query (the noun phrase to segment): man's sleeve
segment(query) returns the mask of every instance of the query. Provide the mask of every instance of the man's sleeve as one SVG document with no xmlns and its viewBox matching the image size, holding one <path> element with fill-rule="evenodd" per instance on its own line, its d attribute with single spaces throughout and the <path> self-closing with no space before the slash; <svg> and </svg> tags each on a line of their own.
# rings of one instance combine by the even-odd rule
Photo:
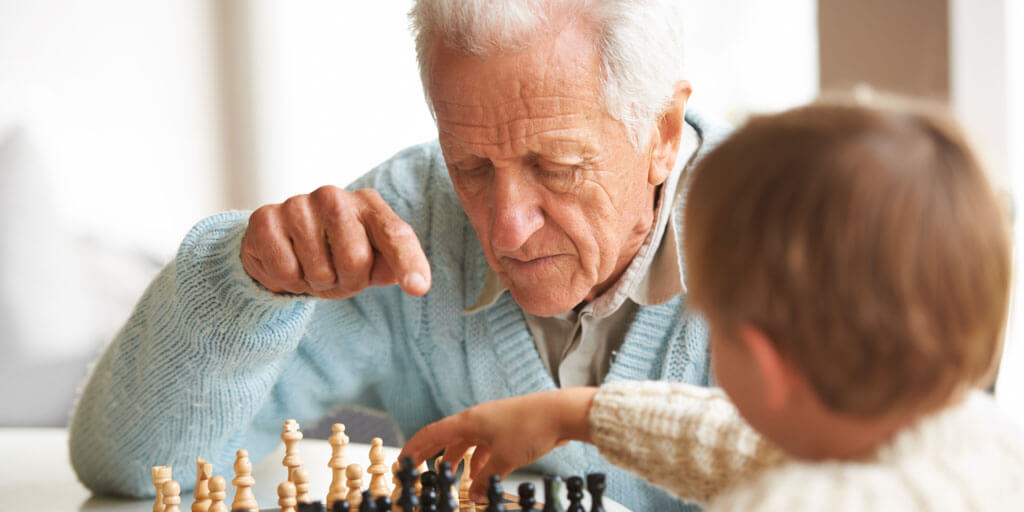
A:
<svg viewBox="0 0 1024 512">
<path fill-rule="evenodd" d="M 624 381 L 602 385 L 594 401 L 590 415 L 591 435 L 593 442 L 611 463 L 629 470 L 687 500 L 706 503 L 723 490 L 745 478 L 782 463 L 786 458 L 782 451 L 756 433 L 740 416 L 721 390 L 701 387 L 683 383 Z"/>
</svg>

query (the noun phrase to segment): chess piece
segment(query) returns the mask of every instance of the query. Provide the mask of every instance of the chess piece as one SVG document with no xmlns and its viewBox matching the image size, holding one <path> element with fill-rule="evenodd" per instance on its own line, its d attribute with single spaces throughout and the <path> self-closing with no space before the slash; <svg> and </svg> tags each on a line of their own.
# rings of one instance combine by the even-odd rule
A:
<svg viewBox="0 0 1024 512">
<path fill-rule="evenodd" d="M 288 469 L 288 480 L 294 482 L 294 477 L 293 473 L 295 469 L 303 465 L 303 461 L 298 451 L 298 443 L 303 438 L 303 434 L 299 430 L 299 424 L 293 419 L 288 419 L 283 427 L 283 431 L 281 438 L 286 447 L 286 455 L 281 463 Z"/>
<path fill-rule="evenodd" d="M 420 501 L 420 512 L 437 512 L 438 509 L 437 504 L 438 499 L 437 492 L 437 474 L 432 471 L 426 471 L 421 474 L 420 479 L 421 484 Z"/>
<path fill-rule="evenodd" d="M 153 507 L 153 512 L 163 512 L 165 507 L 162 499 L 163 485 L 172 478 L 172 470 L 171 466 L 156 466 L 151 468 L 151 476 L 155 491 L 155 499 Z"/>
<path fill-rule="evenodd" d="M 521 511 L 531 512 L 536 503 L 535 496 L 535 488 L 533 484 L 529 482 L 521 483 L 518 488 L 519 503 Z"/>
<path fill-rule="evenodd" d="M 488 503 L 486 508 L 486 512 L 505 512 L 505 508 L 503 504 L 503 492 L 499 475 L 491 475 L 489 481 L 488 492 L 487 490 Z"/>
<path fill-rule="evenodd" d="M 181 512 L 178 506 L 181 502 L 180 493 L 181 491 L 180 486 L 175 480 L 168 480 L 163 484 L 162 491 L 162 495 L 164 507 L 163 512 Z"/>
<path fill-rule="evenodd" d="M 351 509 L 348 501 L 344 499 L 339 499 L 333 503 L 333 504 L 330 508 L 330 512 L 350 512 Z"/>
<path fill-rule="evenodd" d="M 373 499 L 372 492 L 368 489 L 363 491 L 362 491 L 360 504 L 359 507 L 359 512 L 378 512 L 376 505 Z"/>
<path fill-rule="evenodd" d="M 214 476 L 209 479 L 209 484 L 211 502 L 209 512 L 229 512 L 224 502 L 226 498 L 226 483 L 224 478 L 220 476 Z"/>
<path fill-rule="evenodd" d="M 425 460 L 424 462 L 423 460 L 417 468 L 419 475 L 426 473 L 429 469 Z M 415 491 L 417 495 L 421 494 L 422 490 L 422 484 L 419 478 L 415 482 Z"/>
<path fill-rule="evenodd" d="M 437 479 L 439 492 L 438 501 L 438 508 L 439 512 L 457 512 L 458 508 L 458 503 L 455 497 L 457 493 L 453 486 L 455 480 L 450 461 L 441 461 L 436 465 L 438 469 L 438 475 Z"/>
<path fill-rule="evenodd" d="M 586 512 L 582 505 L 582 500 L 584 496 L 583 489 L 583 479 L 578 476 L 572 476 L 567 479 L 566 484 L 569 502 L 569 506 L 566 512 Z"/>
<path fill-rule="evenodd" d="M 352 509 L 357 509 L 361 502 L 361 494 L 363 471 L 362 467 L 357 464 L 351 464 L 346 468 L 347 485 L 349 490 L 346 499 Z"/>
<path fill-rule="evenodd" d="M 259 508 L 251 488 L 255 484 L 255 480 L 252 476 L 252 465 L 246 449 L 241 449 L 236 452 L 236 461 L 234 465 L 234 469 L 236 476 L 231 482 L 236 488 L 235 496 L 231 506 L 231 511 L 245 511 L 258 512 Z"/>
<path fill-rule="evenodd" d="M 590 512 L 605 512 L 606 510 L 603 506 L 603 495 L 606 489 L 605 474 L 601 473 L 592 473 L 587 475 L 587 489 L 591 497 L 591 505 Z"/>
<path fill-rule="evenodd" d="M 212 464 L 203 460 L 199 457 L 196 458 L 197 468 L 197 482 L 194 488 L 193 495 L 195 500 L 191 507 L 191 512 L 208 512 L 210 507 L 210 501 L 208 481 L 212 474 Z"/>
<path fill-rule="evenodd" d="M 418 497 L 415 492 L 415 486 L 418 481 L 419 472 L 414 465 L 411 457 L 406 456 L 401 459 L 401 468 L 398 475 L 402 490 L 398 505 L 399 504 L 403 512 L 413 512 L 419 503 Z"/>
<path fill-rule="evenodd" d="M 399 461 L 395 460 L 392 466 L 393 484 L 394 486 L 391 496 L 394 511 L 400 510 L 399 505 L 402 489 L 400 481 L 398 477 L 399 473 L 401 470 L 401 465 Z"/>
<path fill-rule="evenodd" d="M 367 469 L 367 473 L 371 474 L 369 488 L 374 499 L 381 496 L 386 496 L 391 492 L 387 485 L 385 476 L 388 470 L 385 464 L 385 455 L 383 449 L 383 443 L 381 438 L 376 437 L 371 440 L 371 447 L 369 454 L 370 465 Z"/>
<path fill-rule="evenodd" d="M 469 501 L 469 490 L 472 485 L 472 480 L 470 477 L 470 470 L 472 458 L 475 451 L 475 446 L 468 449 L 463 459 L 463 469 L 460 478 L 459 487 L 458 489 L 460 501 Z"/>
<path fill-rule="evenodd" d="M 297 512 L 325 512 L 324 504 L 319 501 L 314 501 L 309 503 L 305 503 L 299 502 L 297 506 Z"/>
<path fill-rule="evenodd" d="M 559 494 L 562 483 L 560 477 L 553 475 L 546 475 L 543 477 L 544 489 L 544 504 L 542 512 L 562 512 L 562 508 Z"/>
<path fill-rule="evenodd" d="M 378 512 L 388 512 L 392 510 L 392 501 L 389 496 L 379 496 L 375 501 Z"/>
<path fill-rule="evenodd" d="M 345 433 L 345 425 L 341 423 L 335 423 L 332 427 L 332 433 L 328 440 L 332 448 L 332 456 L 328 463 L 328 467 L 332 469 L 332 479 L 326 501 L 327 508 L 331 509 L 336 501 L 345 499 L 347 491 L 346 483 L 345 470 L 347 466 L 345 450 L 349 442 L 349 438 Z"/>
<path fill-rule="evenodd" d="M 297 491 L 296 486 L 293 482 L 285 481 L 278 485 L 278 504 L 280 508 L 280 512 L 297 512 L 296 506 L 297 504 Z"/>
<path fill-rule="evenodd" d="M 312 499 L 309 493 L 309 479 L 310 479 L 308 471 L 301 467 L 297 467 L 293 473 L 293 483 L 295 484 L 297 495 L 297 503 L 307 504 L 312 503 Z"/>
</svg>

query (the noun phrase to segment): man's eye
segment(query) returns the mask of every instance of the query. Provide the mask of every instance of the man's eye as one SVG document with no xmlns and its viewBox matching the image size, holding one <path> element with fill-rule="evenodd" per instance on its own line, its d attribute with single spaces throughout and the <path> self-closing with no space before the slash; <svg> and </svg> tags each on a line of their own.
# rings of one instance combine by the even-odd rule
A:
<svg viewBox="0 0 1024 512">
<path fill-rule="evenodd" d="M 576 185 L 579 179 L 581 172 L 580 167 L 575 166 L 560 168 L 545 168 L 540 166 L 536 166 L 537 173 L 539 177 L 549 189 L 556 191 L 563 192 L 572 190 Z"/>
<path fill-rule="evenodd" d="M 474 177 L 481 176 L 486 174 L 491 170 L 491 166 L 487 164 L 484 164 L 476 166 L 471 167 L 467 167 L 455 166 L 458 173 L 466 177 Z"/>
</svg>

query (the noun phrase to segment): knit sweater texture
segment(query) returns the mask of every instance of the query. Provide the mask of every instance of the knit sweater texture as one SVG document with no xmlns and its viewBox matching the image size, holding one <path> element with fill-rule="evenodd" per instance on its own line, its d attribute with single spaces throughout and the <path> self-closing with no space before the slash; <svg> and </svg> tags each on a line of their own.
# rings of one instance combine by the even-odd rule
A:
<svg viewBox="0 0 1024 512">
<path fill-rule="evenodd" d="M 903 430 L 870 455 L 849 461 L 810 462 L 793 459 L 746 424 L 721 390 L 670 382 L 617 382 L 603 385 L 595 398 L 590 415 L 592 440 L 609 461 L 632 471 L 679 496 L 707 505 L 706 512 L 797 512 L 804 511 L 859 512 L 866 511 L 937 512 L 954 510 L 968 512 L 1007 512 L 1024 510 L 1024 434 L 1001 413 L 989 395 L 973 390 L 964 402 L 929 415 Z"/>
<path fill-rule="evenodd" d="M 331 300 L 271 293 L 246 275 L 238 255 L 248 216 L 246 212 L 227 212 L 203 220 L 188 233 L 175 257 L 149 286 L 127 322 L 96 363 L 72 415 L 69 456 L 80 480 L 94 492 L 141 496 L 153 495 L 150 466 L 170 464 L 184 487 L 195 480 L 195 456 L 212 461 L 215 473 L 229 474 L 236 450 L 245 448 L 256 461 L 278 446 L 281 426 L 288 417 L 312 424 L 345 403 L 389 412 L 405 437 L 434 421 L 481 402 L 555 388 L 530 335 L 521 309 L 506 292 L 494 306 L 469 316 L 461 313 L 479 295 L 488 267 L 477 238 L 452 188 L 437 141 L 406 149 L 353 183 L 349 189 L 373 188 L 415 230 L 431 265 L 432 287 L 424 297 L 407 296 L 397 287 L 369 288 L 347 300 Z M 604 381 L 652 379 L 708 384 L 707 327 L 699 315 L 690 312 L 681 295 L 662 305 L 642 307 L 633 320 Z M 695 510 L 678 499 L 624 471 L 610 466 L 593 446 L 573 442 L 540 459 L 533 469 L 564 475 L 601 471 L 608 473 L 608 496 L 635 511 Z M 726 133 L 689 111 L 686 119 L 700 134 L 702 154 Z"/>
</svg>

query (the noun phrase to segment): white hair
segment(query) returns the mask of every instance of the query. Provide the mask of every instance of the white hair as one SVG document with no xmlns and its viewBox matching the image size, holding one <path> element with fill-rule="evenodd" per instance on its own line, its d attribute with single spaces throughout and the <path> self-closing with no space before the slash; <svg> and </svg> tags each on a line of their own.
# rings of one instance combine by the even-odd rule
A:
<svg viewBox="0 0 1024 512">
<path fill-rule="evenodd" d="M 590 29 L 602 62 L 602 97 L 607 113 L 624 124 L 637 148 L 645 146 L 651 128 L 669 104 L 678 81 L 684 78 L 684 51 L 682 37 L 682 14 L 679 0 L 416 0 L 409 14 L 416 43 L 417 57 L 427 103 L 433 111 L 429 87 L 430 71 L 430 44 L 439 37 L 450 48 L 476 55 L 483 55 L 524 49 L 542 37 L 553 34 L 577 19 Z"/>
</svg>

